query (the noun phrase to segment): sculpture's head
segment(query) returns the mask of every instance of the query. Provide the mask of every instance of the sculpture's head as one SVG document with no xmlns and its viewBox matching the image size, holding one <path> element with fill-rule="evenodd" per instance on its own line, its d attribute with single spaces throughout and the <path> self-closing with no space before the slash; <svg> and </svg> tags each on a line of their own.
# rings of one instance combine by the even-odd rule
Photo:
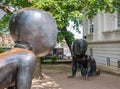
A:
<svg viewBox="0 0 120 89">
<path fill-rule="evenodd" d="M 85 40 L 81 39 L 80 40 L 76 40 L 72 42 L 71 49 L 72 49 L 72 53 L 76 55 L 81 56 L 85 55 L 85 54 L 87 50 L 87 42 Z"/>
<path fill-rule="evenodd" d="M 40 56 L 44 56 L 45 55 L 53 49 L 56 43 L 57 33 L 58 31 L 57 26 L 55 21 L 52 17 L 51 15 L 44 11 L 36 9 L 30 8 L 23 8 L 25 9 L 21 9 L 13 13 L 13 15 L 11 16 L 9 24 L 10 28 L 10 32 L 12 37 L 16 44 L 18 44 L 27 45 L 36 55 L 40 57 Z"/>
</svg>

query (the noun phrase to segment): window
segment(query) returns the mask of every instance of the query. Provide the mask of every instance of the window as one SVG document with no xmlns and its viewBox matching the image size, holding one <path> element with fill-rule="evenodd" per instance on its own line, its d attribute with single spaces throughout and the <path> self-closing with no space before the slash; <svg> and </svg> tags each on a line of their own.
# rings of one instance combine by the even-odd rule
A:
<svg viewBox="0 0 120 89">
<path fill-rule="evenodd" d="M 120 14 L 118 14 L 117 24 L 118 22 L 117 26 L 118 25 L 119 28 L 120 26 Z"/>
<path fill-rule="evenodd" d="M 94 23 L 93 19 L 90 19 L 90 33 L 93 33 L 94 31 Z"/>
</svg>

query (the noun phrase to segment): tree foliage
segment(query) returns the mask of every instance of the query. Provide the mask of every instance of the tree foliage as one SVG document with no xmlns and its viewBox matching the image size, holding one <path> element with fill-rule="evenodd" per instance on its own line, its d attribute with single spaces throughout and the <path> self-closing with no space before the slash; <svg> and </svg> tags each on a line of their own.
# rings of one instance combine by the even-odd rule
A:
<svg viewBox="0 0 120 89">
<path fill-rule="evenodd" d="M 58 37 L 58 41 L 62 41 L 64 39 L 62 38 L 69 37 L 69 41 L 72 42 L 73 40 L 73 34 L 68 31 L 64 31 L 67 29 L 65 29 L 69 24 L 69 22 L 70 20 L 75 22 L 76 17 L 77 19 L 81 19 L 82 16 L 80 12 L 81 11 L 80 8 L 81 10 L 81 5 L 78 3 L 82 2 L 78 0 L 58 0 L 60 1 L 56 0 L 58 1 L 54 0 L 38 0 L 36 3 L 36 0 L 33 0 L 32 7 L 38 8 L 49 12 L 56 20 L 58 26 L 59 32 Z M 79 24 L 75 23 L 76 26 L 79 26 L 77 25 Z"/>
<path fill-rule="evenodd" d="M 89 17 L 90 18 L 91 18 L 97 14 L 99 12 L 103 10 L 106 12 L 113 13 L 115 11 L 120 12 L 120 6 L 119 8 L 120 4 L 120 0 L 81 0 L 81 4 L 83 9 L 82 8 L 83 13 Z"/>
</svg>

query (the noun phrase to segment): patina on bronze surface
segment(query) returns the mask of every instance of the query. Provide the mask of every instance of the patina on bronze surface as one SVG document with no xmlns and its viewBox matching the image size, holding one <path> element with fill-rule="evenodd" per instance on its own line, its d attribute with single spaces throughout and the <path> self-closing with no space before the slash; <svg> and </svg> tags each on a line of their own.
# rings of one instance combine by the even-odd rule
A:
<svg viewBox="0 0 120 89">
<path fill-rule="evenodd" d="M 10 19 L 10 24 L 9 22 L 11 37 L 12 35 L 14 42 L 15 40 L 15 47 L 10 50 L 1 54 L 0 55 L 0 89 L 6 88 L 11 89 L 30 89 L 31 87 L 31 83 L 33 75 L 36 57 L 36 56 L 38 57 L 43 56 L 50 52 L 54 47 L 56 43 L 57 33 L 57 26 L 55 21 L 52 17 L 51 15 L 50 15 L 46 12 L 41 10 L 29 8 L 24 8 L 13 13 L 13 14 Z"/>
<path fill-rule="evenodd" d="M 81 76 L 82 75 L 84 74 L 82 72 L 85 72 L 83 71 L 82 70 L 82 68 L 84 68 L 88 69 L 88 75 L 86 76 L 92 75 L 96 75 L 100 73 L 96 72 L 96 63 L 95 59 L 90 56 L 86 54 L 87 48 L 88 45 L 86 41 L 82 39 L 77 40 L 73 41 L 71 47 L 73 58 L 72 72 L 72 76 L 68 76 L 71 77 L 75 77 L 76 76 L 77 68 L 79 67 L 81 70 Z"/>
</svg>

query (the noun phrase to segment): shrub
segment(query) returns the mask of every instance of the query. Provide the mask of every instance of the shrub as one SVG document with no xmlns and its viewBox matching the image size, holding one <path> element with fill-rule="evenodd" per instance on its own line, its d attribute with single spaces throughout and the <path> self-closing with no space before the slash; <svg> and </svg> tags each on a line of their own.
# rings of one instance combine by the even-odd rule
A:
<svg viewBox="0 0 120 89">
<path fill-rule="evenodd" d="M 40 57 L 41 64 L 43 61 L 44 63 L 45 57 Z"/>
<path fill-rule="evenodd" d="M 51 62 L 55 62 L 57 59 L 57 57 L 55 56 L 51 56 L 50 60 L 51 58 Z"/>
<path fill-rule="evenodd" d="M 1 48 L 0 49 L 0 53 L 2 53 L 6 51 L 5 49 Z"/>
</svg>

